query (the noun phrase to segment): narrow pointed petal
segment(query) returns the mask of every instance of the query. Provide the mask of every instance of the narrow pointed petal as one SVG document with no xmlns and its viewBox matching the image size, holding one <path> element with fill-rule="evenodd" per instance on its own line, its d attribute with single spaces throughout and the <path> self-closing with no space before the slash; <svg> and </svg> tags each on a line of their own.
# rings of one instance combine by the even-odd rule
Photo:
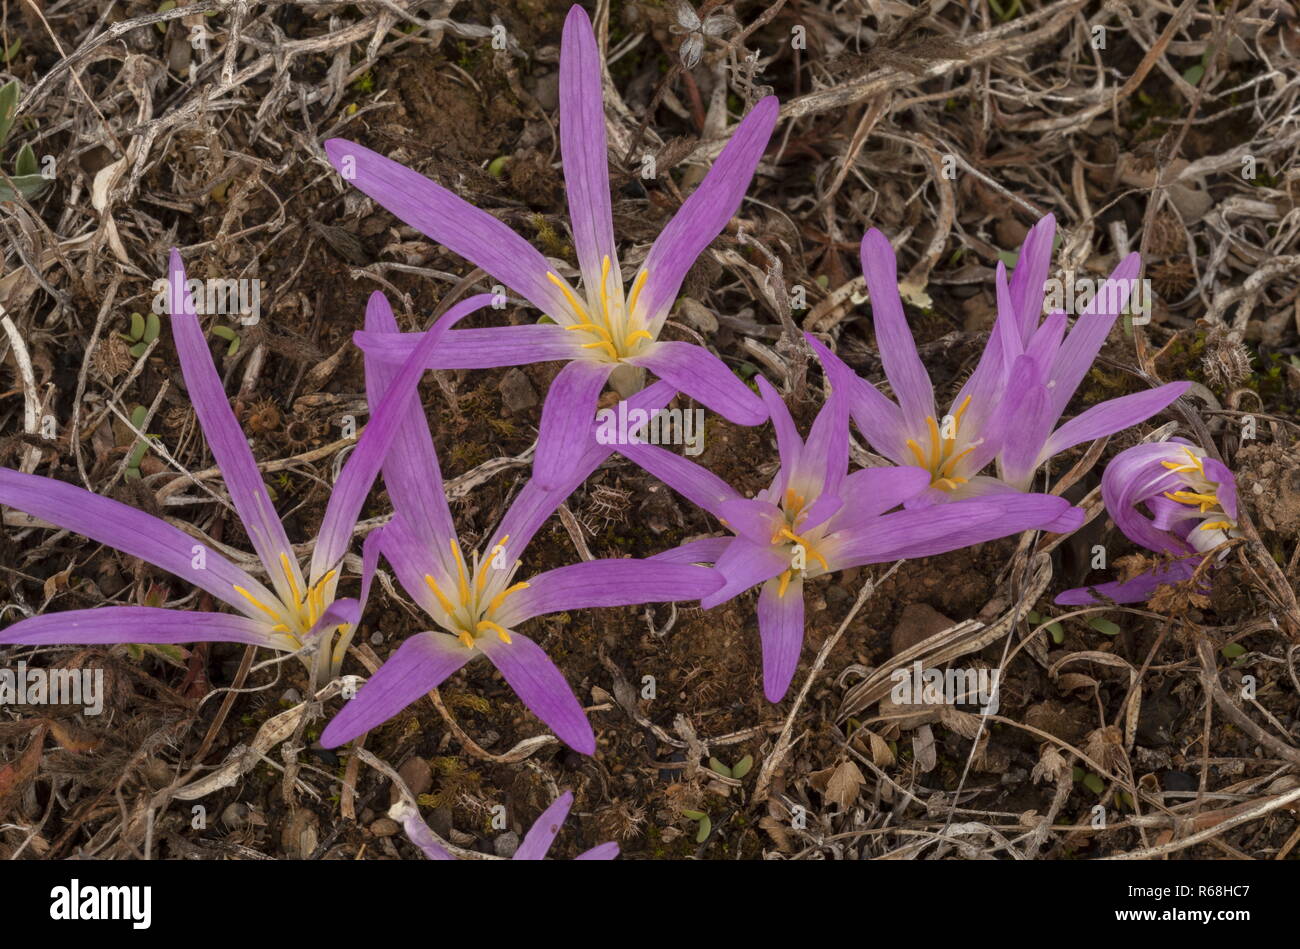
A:
<svg viewBox="0 0 1300 949">
<path fill-rule="evenodd" d="M 1086 307 L 1078 314 L 1073 327 L 1061 346 L 1052 375 L 1054 404 L 1058 415 L 1063 413 L 1078 386 L 1091 367 L 1119 314 L 1126 305 L 1141 265 L 1140 255 L 1136 252 L 1127 256 L 1114 270 Z"/>
<path fill-rule="evenodd" d="M 1027 344 L 1041 317 L 1047 275 L 1050 269 L 1056 225 L 1055 216 L 1049 213 L 1039 220 L 1030 230 L 1022 244 L 1010 283 L 1010 294 L 1022 342 Z"/>
<path fill-rule="evenodd" d="M 234 588 L 242 587 L 259 600 L 268 604 L 274 595 L 251 576 L 191 536 L 168 523 L 132 507 L 61 481 L 0 468 L 0 503 L 154 565 L 207 592 L 253 618 L 264 616 Z"/>
<path fill-rule="evenodd" d="M 536 478 L 531 479 L 519 493 L 504 516 L 497 532 L 497 536 L 508 535 L 507 556 L 518 557 L 541 526 L 567 497 L 613 454 L 617 446 L 602 444 L 596 439 L 595 433 L 600 426 L 597 422 L 592 427 L 584 450 L 562 481 L 551 487 L 546 487 Z M 677 393 L 668 383 L 657 382 L 626 399 L 628 411 L 641 410 L 648 412 L 665 407 Z M 612 411 L 620 411 L 616 405 Z"/>
<path fill-rule="evenodd" d="M 1200 558 L 1192 557 L 1161 565 L 1150 571 L 1142 573 L 1126 582 L 1110 582 L 1067 590 L 1056 597 L 1054 602 L 1061 605 L 1076 606 L 1086 606 L 1113 602 L 1118 603 L 1147 602 L 1160 586 L 1177 584 L 1190 579 L 1201 562 Z"/>
<path fill-rule="evenodd" d="M 543 860 L 551 847 L 573 803 L 573 794 L 570 790 L 557 798 L 537 819 L 530 828 L 513 856 L 513 860 Z M 581 12 L 581 8 L 575 5 L 572 9 Z M 569 20 L 575 19 L 571 12 Z"/>
<path fill-rule="evenodd" d="M 397 650 L 328 724 L 321 736 L 321 744 L 327 748 L 337 747 L 378 726 L 397 714 L 420 697 L 439 685 L 477 654 L 464 646 L 455 637 L 439 632 L 423 632 L 406 639 Z"/>
<path fill-rule="evenodd" d="M 425 364 L 426 369 L 477 369 L 524 365 L 542 362 L 573 359 L 581 350 L 574 340 L 574 335 L 555 322 L 514 326 L 460 329 L 449 332 L 444 339 L 430 354 Z M 392 332 L 357 331 L 353 335 L 354 342 L 368 356 L 387 363 L 399 365 L 414 351 L 420 337 L 419 333 L 398 333 L 395 326 Z"/>
<path fill-rule="evenodd" d="M 789 583 L 783 597 L 779 593 L 780 585 L 777 579 L 769 580 L 764 584 L 758 600 L 757 615 L 762 646 L 764 691 L 767 701 L 779 702 L 788 690 L 797 667 L 804 637 L 804 614 L 803 581 L 797 575 Z"/>
<path fill-rule="evenodd" d="M 826 400 L 814 420 L 806 443 L 800 452 L 788 481 L 788 487 L 804 498 L 818 500 L 808 511 L 802 526 L 806 530 L 818 526 L 841 506 L 831 499 L 838 494 L 846 473 L 848 464 L 849 419 L 847 394 L 837 389 Z"/>
<path fill-rule="evenodd" d="M 569 11 L 563 28 L 559 72 L 559 123 L 562 163 L 574 242 L 586 290 L 600 286 L 603 258 L 610 258 L 617 279 L 617 254 L 613 231 L 606 134 L 602 86 L 602 61 L 590 21 L 582 8 L 575 3 Z"/>
<path fill-rule="evenodd" d="M 610 860 L 614 859 L 618 856 L 620 851 L 619 846 L 616 842 L 608 842 L 598 845 L 580 854 L 573 859 L 578 860 Z"/>
<path fill-rule="evenodd" d="M 552 382 L 542 409 L 533 474 L 542 487 L 552 488 L 564 482 L 580 462 L 589 445 L 580 434 L 591 430 L 598 398 L 613 368 L 613 364 L 588 360 L 575 360 L 564 367 Z"/>
<path fill-rule="evenodd" d="M 562 292 L 545 276 L 551 269 L 545 258 L 524 239 L 488 213 L 478 209 L 422 175 L 367 148 L 344 139 L 334 138 L 323 143 L 329 160 L 342 177 L 407 224 L 481 268 L 552 317 L 568 316 L 571 309 Z"/>
<path fill-rule="evenodd" d="M 857 470 L 847 476 L 841 490 L 842 496 L 851 499 L 832 519 L 828 527 L 831 532 L 864 530 L 869 521 L 911 499 L 927 489 L 930 483 L 930 473 L 918 466 L 882 467 Z"/>
<path fill-rule="evenodd" d="M 928 416 L 935 416 L 934 396 L 931 381 L 918 353 L 907 321 L 898 289 L 896 257 L 888 239 L 874 227 L 867 232 L 861 243 L 860 257 L 869 292 L 877 344 L 885 371 L 908 426 L 918 425 Z"/>
<path fill-rule="evenodd" d="M 768 545 L 760 546 L 743 539 L 736 539 L 719 558 L 713 568 L 724 575 L 724 586 L 701 601 L 701 606 L 707 610 L 719 605 L 791 568 L 791 562 L 779 549 Z"/>
<path fill-rule="evenodd" d="M 651 556 L 648 560 L 672 563 L 711 564 L 718 559 L 734 539 L 731 535 L 711 537 L 689 542 Z"/>
<path fill-rule="evenodd" d="M 684 457 L 656 446 L 645 444 L 619 446 L 619 452 L 643 469 L 656 477 L 692 503 L 719 518 L 725 518 L 724 504 L 741 497 L 734 488 L 708 470 Z"/>
<path fill-rule="evenodd" d="M 767 419 L 767 412 L 762 402 L 717 356 L 700 346 L 682 341 L 665 341 L 656 344 L 646 352 L 625 361 L 648 369 L 683 393 L 738 425 L 758 425 Z"/>
<path fill-rule="evenodd" d="M 833 570 L 900 559 L 927 557 L 1004 537 L 1030 529 L 1040 529 L 1060 519 L 1071 505 L 1067 500 L 1050 495 L 1017 493 L 991 496 L 882 515 L 867 534 L 834 535 L 823 544 L 822 550 Z M 716 569 L 724 570 L 720 562 Z"/>
<path fill-rule="evenodd" d="M 424 578 L 431 575 L 437 581 L 447 576 L 454 576 L 454 570 L 443 566 L 442 552 L 428 545 L 409 527 L 400 511 L 389 523 L 376 530 L 371 536 L 376 537 L 375 543 L 393 569 L 401 586 L 411 598 L 431 616 L 441 616 L 442 612 L 436 598 Z"/>
<path fill-rule="evenodd" d="M 339 563 L 350 545 L 352 533 L 363 505 L 381 468 L 395 445 L 405 450 L 418 444 L 420 430 L 428 431 L 418 397 L 418 384 L 426 355 L 434 349 L 447 330 L 459 320 L 491 303 L 491 295 L 479 295 L 457 303 L 426 333 L 414 352 L 391 378 L 378 403 L 372 403 L 372 415 L 334 485 L 321 523 L 311 564 L 311 580 L 313 584 Z M 437 477 L 436 456 L 393 456 L 395 473 L 404 471 L 429 481 Z M 403 460 L 430 463 L 428 468 L 415 472 L 402 468 Z M 379 292 L 372 295 L 370 306 L 383 310 L 389 305 Z M 436 498 L 428 497 L 435 492 L 428 490 L 420 501 L 435 505 L 433 517 L 437 517 Z"/>
<path fill-rule="evenodd" d="M 257 554 L 267 568 L 280 599 L 292 600 L 291 588 L 283 571 L 281 556 L 287 555 L 294 582 L 302 588 L 302 577 L 282 525 L 275 511 L 245 436 L 231 408 L 186 287 L 185 271 L 178 251 L 173 249 L 170 256 L 168 296 L 173 337 L 191 403 L 241 521 Z"/>
<path fill-rule="evenodd" d="M 411 842 L 421 850 L 426 859 L 449 861 L 455 859 L 436 839 L 428 826 L 421 817 L 417 808 L 407 803 L 401 813 L 400 819 L 405 833 Z M 390 816 L 399 813 L 396 809 L 390 809 Z"/>
<path fill-rule="evenodd" d="M 911 456 L 906 446 L 907 435 L 904 428 L 902 413 L 898 406 L 887 398 L 872 385 L 857 375 L 853 370 L 813 336 L 805 333 L 805 338 L 816 353 L 833 387 L 843 387 L 848 397 L 850 415 L 873 449 L 898 464 L 906 464 Z"/>
<path fill-rule="evenodd" d="M 649 273 L 638 303 L 638 312 L 655 336 L 676 298 L 684 278 L 697 258 L 723 229 L 739 207 L 773 131 L 780 110 L 776 97 L 769 96 L 759 101 L 742 121 L 705 177 L 665 227 L 653 244 L 642 269 Z"/>
<path fill-rule="evenodd" d="M 285 642 L 270 631 L 268 623 L 233 614 L 134 606 L 105 606 L 91 609 L 66 611 L 34 616 L 12 624 L 0 631 L 0 643 L 31 645 L 132 643 L 169 644 L 204 642 L 234 642 L 285 649 Z"/>
<path fill-rule="evenodd" d="M 1093 406 L 1064 424 L 1049 437 L 1042 451 L 1041 461 L 1081 443 L 1109 435 L 1147 420 L 1170 405 L 1190 388 L 1190 381 L 1170 383 L 1151 389 L 1109 400 Z"/>
<path fill-rule="evenodd" d="M 1012 369 L 1010 389 L 1000 408 L 1001 417 L 998 421 L 1001 449 L 998 457 L 1000 477 L 1022 491 L 1027 488 L 1038 465 L 1042 450 L 1058 417 L 1053 414 L 1051 394 L 1041 380 L 1036 361 L 1028 354 L 1018 357 Z"/>
<path fill-rule="evenodd" d="M 529 638 L 515 631 L 510 631 L 511 643 L 507 644 L 490 635 L 481 637 L 475 643 L 496 667 L 523 703 L 567 745 L 582 754 L 592 755 L 595 751 L 595 738 L 582 708 L 563 675 L 540 647 Z"/>
<path fill-rule="evenodd" d="M 755 379 L 762 400 L 766 408 L 776 436 L 782 479 L 778 489 L 783 495 L 785 488 L 785 483 L 803 448 L 803 442 L 787 406 L 775 389 L 763 376 L 759 375 Z"/>
<path fill-rule="evenodd" d="M 573 564 L 549 570 L 530 579 L 528 587 L 511 595 L 500 608 L 497 620 L 501 625 L 514 627 L 535 616 L 581 609 L 696 600 L 716 591 L 722 585 L 722 577 L 710 568 L 688 564 L 668 563 L 637 559 L 601 559 Z"/>
</svg>

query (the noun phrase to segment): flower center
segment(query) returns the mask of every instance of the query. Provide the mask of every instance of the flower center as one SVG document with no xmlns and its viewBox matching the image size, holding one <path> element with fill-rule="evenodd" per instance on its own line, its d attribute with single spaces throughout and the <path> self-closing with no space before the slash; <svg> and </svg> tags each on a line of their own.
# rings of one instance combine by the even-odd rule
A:
<svg viewBox="0 0 1300 949">
<path fill-rule="evenodd" d="M 446 615 L 443 625 L 450 631 L 468 648 L 473 648 L 476 639 L 489 632 L 495 633 L 502 642 L 509 644 L 511 640 L 509 631 L 491 618 L 511 594 L 530 586 L 525 582 L 508 585 L 522 562 L 518 561 L 508 569 L 497 564 L 509 535 L 504 535 L 492 549 L 490 557 L 482 563 L 475 553 L 472 573 L 473 581 L 469 579 L 470 574 L 456 540 L 450 539 L 450 545 L 457 568 L 455 602 L 445 594 L 431 575 L 426 575 L 424 579 Z M 505 572 L 504 582 L 498 582 L 493 575 L 497 571 Z"/>
<path fill-rule="evenodd" d="M 280 561 L 283 572 L 293 598 L 291 605 L 277 598 L 269 605 L 260 601 L 246 589 L 236 584 L 233 589 L 274 621 L 271 631 L 286 634 L 296 647 L 301 645 L 301 637 L 310 631 L 333 601 L 326 591 L 338 572 L 330 570 L 314 585 L 302 592 L 296 580 L 287 554 L 281 552 Z M 346 632 L 349 624 L 340 624 L 339 629 Z"/>
<path fill-rule="evenodd" d="M 616 299 L 611 299 L 610 286 L 611 259 L 606 255 L 602 262 L 602 272 L 598 300 L 591 301 L 591 307 L 583 306 L 564 280 L 549 271 L 546 276 L 566 297 L 578 321 L 564 327 L 569 331 L 579 332 L 591 340 L 580 344 L 583 349 L 594 350 L 597 357 L 618 363 L 637 354 L 643 340 L 653 340 L 652 334 L 646 328 L 637 328 L 638 321 L 634 317 L 637 302 L 648 277 L 648 271 L 643 269 L 634 281 L 630 295 L 625 304 L 621 286 L 615 281 Z"/>
<path fill-rule="evenodd" d="M 828 562 L 808 537 L 797 532 L 799 523 L 807 516 L 806 499 L 788 488 L 782 506 L 784 521 L 775 528 L 770 541 L 773 546 L 788 546 L 791 567 L 781 573 L 778 595 L 783 597 L 795 572 L 806 573 L 809 560 L 816 560 L 824 572 L 829 570 Z"/>
<path fill-rule="evenodd" d="M 1211 480 L 1205 473 L 1202 459 L 1184 446 L 1183 451 L 1187 458 L 1187 462 L 1171 461 L 1161 461 L 1162 466 L 1171 471 L 1186 475 L 1187 488 L 1172 492 L 1164 492 L 1164 496 L 1174 502 L 1198 508 L 1199 514 L 1206 515 L 1196 531 L 1216 531 L 1229 532 L 1236 529 L 1236 523 L 1228 517 L 1217 494 L 1218 483 Z M 1188 540 L 1198 549 L 1205 545 L 1194 536 Z M 1218 545 L 1207 541 L 1212 546 Z"/>
<path fill-rule="evenodd" d="M 925 449 L 914 439 L 908 439 L 906 443 L 913 454 L 918 466 L 929 471 L 931 475 L 931 487 L 950 492 L 969 480 L 954 473 L 959 463 L 979 445 L 979 440 L 958 451 L 959 432 L 961 421 L 971 401 L 971 396 L 967 395 L 955 413 L 944 418 L 942 427 L 933 416 L 927 416 L 928 443 Z"/>
</svg>

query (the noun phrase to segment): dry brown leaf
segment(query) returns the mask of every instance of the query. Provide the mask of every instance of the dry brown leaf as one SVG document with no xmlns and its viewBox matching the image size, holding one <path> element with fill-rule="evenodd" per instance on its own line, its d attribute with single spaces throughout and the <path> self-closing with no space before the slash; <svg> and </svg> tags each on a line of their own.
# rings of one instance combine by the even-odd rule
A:
<svg viewBox="0 0 1300 949">
<path fill-rule="evenodd" d="M 845 760 L 834 771 L 827 783 L 825 794 L 828 800 L 838 804 L 843 808 L 849 807 L 856 799 L 860 789 L 865 780 L 857 765 L 852 760 Z"/>
</svg>

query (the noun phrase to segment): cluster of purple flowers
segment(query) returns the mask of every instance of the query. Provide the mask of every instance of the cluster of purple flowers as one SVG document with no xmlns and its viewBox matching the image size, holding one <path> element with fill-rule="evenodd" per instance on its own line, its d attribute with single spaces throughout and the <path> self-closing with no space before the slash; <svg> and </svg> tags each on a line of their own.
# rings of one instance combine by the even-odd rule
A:
<svg viewBox="0 0 1300 949">
<path fill-rule="evenodd" d="M 997 320 L 978 366 L 943 414 L 906 322 L 891 244 L 878 230 L 867 231 L 860 248 L 879 350 L 893 399 L 871 386 L 811 335 L 829 392 L 805 439 L 774 386 L 760 376 L 753 391 L 704 346 L 659 338 L 687 271 L 737 211 L 779 116 L 775 98 L 759 100 L 629 279 L 624 278 L 613 231 L 599 54 L 587 16 L 575 5 L 563 28 L 559 135 L 580 282 L 576 287 L 519 235 L 432 181 L 355 143 L 333 138 L 324 148 L 342 177 L 405 222 L 487 272 L 550 318 L 531 325 L 456 329 L 456 322 L 491 303 L 490 295 L 460 301 L 424 333 L 401 333 L 382 293 L 371 297 L 356 343 L 363 350 L 371 419 L 336 482 L 306 566 L 285 532 L 216 372 L 186 285 L 179 253 L 170 255 L 170 325 L 189 396 L 262 570 L 256 578 L 170 522 L 63 482 L 0 468 L 0 502 L 154 564 L 229 605 L 230 613 L 118 606 L 34 616 L 0 630 L 0 644 L 235 641 L 300 655 L 317 685 L 338 672 L 382 557 L 433 626 L 406 640 L 329 723 L 322 744 L 334 748 L 381 724 L 477 657 L 489 659 L 527 707 L 574 750 L 593 755 L 596 736 L 563 674 L 521 627 L 538 615 L 589 608 L 697 599 L 708 610 L 756 587 L 765 697 L 779 702 L 790 687 L 803 644 L 805 580 L 861 565 L 938 554 L 1033 529 L 1069 532 L 1084 514 L 1063 498 L 1029 490 L 1046 461 L 1072 447 L 1137 424 L 1168 407 L 1188 386 L 1178 382 L 1097 405 L 1057 425 L 1121 311 L 1139 264 L 1135 254 L 1123 260 L 1070 329 L 1065 313 L 1041 313 L 1056 224 L 1049 215 L 1031 229 L 1012 273 L 996 268 Z M 532 478 L 479 549 L 462 545 L 443 490 L 435 443 L 416 391 L 424 370 L 497 367 L 564 360 L 544 402 Z M 1142 445 L 1118 456 L 1106 472 L 1103 493 L 1116 522 L 1135 542 L 1179 558 L 1153 576 L 1062 594 L 1062 604 L 1144 598 L 1157 584 L 1189 578 L 1207 551 L 1235 531 L 1236 501 L 1229 472 L 1192 445 Z M 523 566 L 528 543 L 548 518 L 616 450 L 718 520 L 718 534 L 642 559 L 594 560 L 536 572 Z M 781 464 L 769 487 L 750 498 L 683 456 L 636 438 L 611 446 L 597 438 L 592 416 L 607 383 L 643 418 L 682 393 L 738 425 L 772 424 Z M 364 539 L 358 597 L 337 596 L 361 506 L 381 473 L 392 504 L 392 519 Z M 849 471 L 850 422 L 888 465 Z M 566 795 L 542 818 L 550 828 L 524 847 L 540 856 L 572 799 Z"/>
</svg>

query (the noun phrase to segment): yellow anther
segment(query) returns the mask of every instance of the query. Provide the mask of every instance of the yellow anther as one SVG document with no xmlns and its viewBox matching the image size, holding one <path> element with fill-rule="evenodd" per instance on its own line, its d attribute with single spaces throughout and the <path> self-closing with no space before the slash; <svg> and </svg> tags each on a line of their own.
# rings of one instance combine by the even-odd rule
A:
<svg viewBox="0 0 1300 949">
<path fill-rule="evenodd" d="M 630 347 L 632 343 L 641 338 L 652 340 L 653 336 L 646 330 L 638 330 L 627 336 L 624 342 L 626 347 Z"/>
<path fill-rule="evenodd" d="M 499 629 L 497 632 L 498 638 L 507 645 L 512 644 L 512 640 L 508 631 L 504 629 Z"/>
<path fill-rule="evenodd" d="M 576 313 L 581 316 L 583 320 L 590 321 L 586 310 L 578 300 L 566 282 L 553 273 L 548 271 L 546 275 L 548 280 L 561 290 L 569 303 Z"/>
<path fill-rule="evenodd" d="M 442 592 L 434 579 L 431 575 L 425 575 L 424 580 L 434 594 L 443 610 L 450 615 L 454 612 L 454 608 L 452 604 Z"/>
<path fill-rule="evenodd" d="M 476 631 L 481 633 L 485 630 L 491 630 L 499 634 L 506 633 L 506 630 L 498 624 L 489 620 L 483 619 L 478 621 L 476 627 Z"/>
<path fill-rule="evenodd" d="M 519 582 L 497 594 L 489 603 L 486 612 L 491 613 L 496 611 L 502 604 L 508 596 L 518 591 L 529 587 L 529 582 Z"/>
<path fill-rule="evenodd" d="M 634 313 L 637 301 L 644 285 L 649 275 L 647 270 L 643 269 L 637 276 L 634 281 L 627 306 L 627 312 L 630 316 Z"/>
<path fill-rule="evenodd" d="M 278 621 L 282 620 L 280 613 L 258 600 L 247 589 L 234 584 L 233 589 L 244 597 L 256 607 L 260 609 L 272 618 Z"/>
<path fill-rule="evenodd" d="M 1218 529 L 1227 531 L 1233 529 L 1235 525 L 1231 522 L 1226 520 L 1221 520 L 1203 523 L 1200 527 L 1199 530 L 1211 530 Z"/>
<path fill-rule="evenodd" d="M 953 428 L 954 434 L 954 438 L 960 426 L 962 418 L 970 403 L 972 397 L 968 394 L 964 399 L 954 415 L 954 423 Z"/>
<path fill-rule="evenodd" d="M 792 575 L 792 570 L 785 570 L 780 576 L 780 581 L 778 591 L 778 597 L 784 598 L 790 583 Z"/>
<path fill-rule="evenodd" d="M 966 483 L 968 479 L 957 477 L 950 478 L 946 477 L 938 480 L 932 483 L 931 487 L 947 492 L 950 492 L 960 485 Z"/>
<path fill-rule="evenodd" d="M 463 557 L 455 538 L 450 538 L 449 542 L 457 568 L 459 594 L 462 607 L 468 605 L 470 601 L 470 594 Z"/>
<path fill-rule="evenodd" d="M 282 552 L 279 556 L 282 567 L 296 604 L 303 602 L 303 597 L 297 585 L 292 567 L 288 555 Z"/>
<path fill-rule="evenodd" d="M 289 633 L 291 629 L 286 625 L 282 623 L 274 625 L 271 629 L 272 632 L 276 632 Z"/>
<path fill-rule="evenodd" d="M 803 547 L 806 554 L 811 557 L 819 561 L 823 570 L 829 571 L 829 567 L 827 562 L 823 556 L 810 544 L 806 540 L 787 528 L 782 528 L 779 532 L 777 536 L 783 536 L 795 543 Z"/>
<path fill-rule="evenodd" d="M 973 445 L 958 454 L 951 457 L 943 464 L 938 473 L 941 479 L 948 479 L 951 475 L 954 468 L 962 459 L 975 450 L 977 446 Z M 960 479 L 964 482 L 967 479 Z"/>
<path fill-rule="evenodd" d="M 918 443 L 912 439 L 908 439 L 906 443 L 912 452 L 917 461 L 918 466 L 928 470 L 929 466 Z"/>
<path fill-rule="evenodd" d="M 607 324 L 609 323 L 608 279 L 611 268 L 611 260 L 609 256 L 605 255 L 602 261 L 602 267 L 600 291 L 601 309 Z"/>
<path fill-rule="evenodd" d="M 578 330 L 600 334 L 607 339 L 612 339 L 610 332 L 606 328 L 590 322 L 583 322 L 570 325 L 564 328 L 568 331 Z"/>
<path fill-rule="evenodd" d="M 618 360 L 618 353 L 612 342 L 608 340 L 601 340 L 590 343 L 582 344 L 582 348 L 590 349 L 594 348 L 603 347 L 610 355 L 613 360 Z"/>
<path fill-rule="evenodd" d="M 933 472 L 938 469 L 941 453 L 941 443 L 940 432 L 936 421 L 933 416 L 927 416 L 926 420 L 930 435 L 931 441 L 931 449 L 930 460 L 926 467 Z"/>
<path fill-rule="evenodd" d="M 1216 495 L 1187 491 L 1164 492 L 1166 497 L 1176 502 L 1191 505 L 1199 505 L 1202 514 L 1219 505 L 1219 500 Z"/>
<path fill-rule="evenodd" d="M 457 637 L 464 646 L 471 649 L 474 647 L 474 637 L 467 631 L 461 630 L 457 635 Z"/>
</svg>

